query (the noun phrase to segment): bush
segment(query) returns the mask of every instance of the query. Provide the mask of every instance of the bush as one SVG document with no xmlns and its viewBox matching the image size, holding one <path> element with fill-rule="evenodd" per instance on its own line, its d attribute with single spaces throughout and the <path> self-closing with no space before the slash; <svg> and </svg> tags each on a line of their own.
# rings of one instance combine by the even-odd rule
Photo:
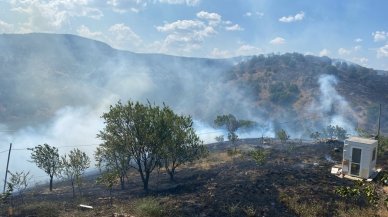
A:
<svg viewBox="0 0 388 217">
<path fill-rule="evenodd" d="M 253 160 L 255 160 L 255 162 L 259 165 L 263 165 L 266 161 L 268 156 L 268 152 L 264 150 L 260 149 L 252 151 L 249 153 Z"/>
<path fill-rule="evenodd" d="M 137 200 L 134 204 L 134 208 L 135 216 L 144 217 L 155 217 L 164 216 L 166 212 L 165 208 L 154 198 L 150 197 L 146 197 L 148 198 L 144 198 Z"/>
<path fill-rule="evenodd" d="M 378 194 L 374 185 L 369 183 L 365 183 L 361 181 L 357 181 L 354 186 L 342 186 L 335 188 L 335 192 L 338 196 L 352 200 L 356 202 L 357 201 L 364 201 L 368 203 L 366 204 L 373 205 L 377 205 L 377 204 L 379 200 Z"/>
</svg>

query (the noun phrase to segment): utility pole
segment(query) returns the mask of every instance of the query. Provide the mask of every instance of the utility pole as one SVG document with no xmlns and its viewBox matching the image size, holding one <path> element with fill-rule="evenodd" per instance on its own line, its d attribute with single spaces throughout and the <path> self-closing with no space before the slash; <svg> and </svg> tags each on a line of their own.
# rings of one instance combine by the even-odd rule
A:
<svg viewBox="0 0 388 217">
<path fill-rule="evenodd" d="M 378 122 L 378 126 L 377 139 L 381 138 L 380 137 L 380 133 L 381 119 L 381 110 L 382 104 L 380 104 L 379 107 L 379 113 Z"/>
<path fill-rule="evenodd" d="M 9 165 L 10 155 L 12 147 L 12 143 L 10 143 L 10 145 L 9 150 L 7 163 L 6 168 L 5 175 L 4 184 L 3 193 L 5 193 L 7 182 L 8 169 Z"/>
</svg>

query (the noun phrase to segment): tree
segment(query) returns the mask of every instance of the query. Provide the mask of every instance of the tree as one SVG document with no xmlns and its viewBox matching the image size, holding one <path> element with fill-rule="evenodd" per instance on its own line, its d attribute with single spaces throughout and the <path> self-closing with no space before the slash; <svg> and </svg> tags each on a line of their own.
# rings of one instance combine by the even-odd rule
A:
<svg viewBox="0 0 388 217">
<path fill-rule="evenodd" d="M 220 143 L 224 142 L 224 135 L 219 135 L 221 136 L 217 136 L 216 135 L 215 140 Z"/>
<path fill-rule="evenodd" d="M 321 132 L 320 134 L 317 130 L 316 132 L 314 132 L 310 134 L 310 138 L 314 139 L 315 141 L 319 141 L 321 137 Z"/>
<path fill-rule="evenodd" d="M 109 192 L 110 201 L 110 205 L 112 205 L 113 204 L 112 197 L 113 186 L 117 184 L 118 183 L 119 173 L 116 171 L 107 171 L 103 173 L 102 174 L 102 175 L 97 178 L 97 184 L 100 184 L 104 186 Z"/>
<path fill-rule="evenodd" d="M 81 151 L 77 148 L 71 150 L 68 156 L 66 155 L 62 156 L 62 162 L 63 168 L 61 172 L 63 176 L 67 178 L 71 183 L 73 195 L 74 198 L 75 196 L 75 183 L 76 183 L 81 195 L 82 177 L 82 176 L 86 169 L 90 167 L 90 159 L 86 154 L 86 153 Z"/>
<path fill-rule="evenodd" d="M 336 138 L 340 140 L 345 140 L 346 138 L 347 131 L 343 128 L 337 125 L 335 127 L 334 133 Z"/>
<path fill-rule="evenodd" d="M 128 179 L 127 173 L 130 168 L 131 154 L 129 149 L 130 145 L 125 143 L 117 143 L 113 142 L 113 137 L 111 141 L 106 141 L 98 147 L 95 156 L 97 162 L 97 166 L 102 170 L 104 168 L 111 171 L 115 170 L 119 178 L 120 182 L 121 189 L 124 190 L 125 188 L 125 179 L 129 180 Z"/>
<path fill-rule="evenodd" d="M 379 156 L 383 156 L 384 154 L 388 149 L 388 137 L 385 137 L 381 135 L 378 138 L 378 154 Z"/>
<path fill-rule="evenodd" d="M 168 107 L 164 107 L 162 111 L 163 111 L 163 116 L 162 121 L 164 126 L 163 129 L 165 136 L 165 142 L 163 145 L 161 155 L 161 163 L 165 168 L 170 177 L 170 181 L 174 181 L 174 177 L 177 167 L 188 162 L 191 162 L 203 156 L 207 153 L 207 150 L 203 143 L 200 139 L 196 134 L 193 128 L 193 122 L 191 116 L 180 116 L 176 114 Z"/>
<path fill-rule="evenodd" d="M 281 140 L 282 143 L 288 142 L 287 141 L 290 137 L 284 129 L 282 129 L 276 132 L 277 138 Z"/>
<path fill-rule="evenodd" d="M 255 122 L 247 120 L 238 120 L 234 115 L 231 114 L 227 115 L 220 115 L 215 118 L 214 123 L 217 127 L 225 127 L 228 132 L 228 139 L 234 146 L 236 152 L 237 146 L 236 148 L 236 143 L 238 139 L 238 134 L 237 136 L 236 131 L 240 128 L 247 128 L 251 127 L 255 125 Z"/>
<path fill-rule="evenodd" d="M 335 127 L 331 125 L 329 125 L 325 128 L 327 129 L 324 129 L 324 134 L 326 138 L 330 138 L 332 140 L 335 135 Z"/>
<path fill-rule="evenodd" d="M 111 106 L 109 112 L 103 114 L 103 118 L 106 126 L 98 135 L 104 142 L 100 149 L 99 156 L 114 158 L 120 153 L 121 158 L 113 162 L 123 163 L 123 166 L 129 166 L 134 168 L 139 172 L 143 185 L 144 190 L 148 192 L 148 185 L 151 172 L 160 164 L 161 154 L 163 146 L 168 138 L 168 132 L 164 130 L 165 124 L 163 121 L 163 109 L 158 106 L 153 106 L 149 103 L 145 105 L 138 102 L 134 103 L 130 101 L 124 105 L 119 101 L 115 106 Z"/>
<path fill-rule="evenodd" d="M 24 201 L 23 197 L 24 193 L 24 192 L 28 186 L 29 182 L 31 179 L 32 178 L 29 171 L 27 172 L 21 171 L 23 172 L 17 172 L 13 173 L 9 171 L 10 175 L 11 175 L 9 183 L 13 186 L 13 190 L 16 190 L 20 196 L 23 203 Z"/>
<path fill-rule="evenodd" d="M 355 129 L 359 137 L 367 138 L 371 137 L 371 134 L 366 131 L 365 129 L 361 128 L 357 128 Z"/>
<path fill-rule="evenodd" d="M 53 181 L 53 177 L 59 175 L 61 167 L 62 167 L 60 158 L 58 153 L 58 149 L 55 147 L 50 146 L 47 144 L 43 144 L 45 145 L 39 145 L 33 148 L 29 148 L 28 150 L 31 150 L 31 158 L 34 163 L 47 174 L 49 175 L 50 179 L 50 183 L 49 187 L 50 191 L 52 191 Z"/>
</svg>

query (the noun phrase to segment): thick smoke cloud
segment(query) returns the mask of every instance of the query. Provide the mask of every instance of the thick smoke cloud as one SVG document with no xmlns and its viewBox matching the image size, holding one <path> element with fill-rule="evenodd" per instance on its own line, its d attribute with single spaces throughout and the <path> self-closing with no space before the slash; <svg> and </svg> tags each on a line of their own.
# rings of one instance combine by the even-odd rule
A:
<svg viewBox="0 0 388 217">
<path fill-rule="evenodd" d="M 14 149 L 23 149 L 13 151 L 11 156 L 10 171 L 31 170 L 39 181 L 46 175 L 29 162 L 30 154 L 26 149 L 45 143 L 59 147 L 61 154 L 65 153 L 74 148 L 68 146 L 75 146 L 86 152 L 93 159 L 94 150 L 100 142 L 95 136 L 104 126 L 100 116 L 109 110 L 109 106 L 119 101 L 136 100 L 144 103 L 148 101 L 159 105 L 165 103 L 173 108 L 176 113 L 193 116 L 198 135 L 206 142 L 214 142 L 216 136 L 223 135 L 227 138 L 225 131 L 213 128 L 213 119 L 220 114 L 233 114 L 240 119 L 246 119 L 258 122 L 257 127 L 250 131 L 239 131 L 240 138 L 248 137 L 275 136 L 275 130 L 279 128 L 276 116 L 272 116 L 271 112 L 256 106 L 252 95 L 236 87 L 227 77 L 230 69 L 239 59 L 221 60 L 192 59 L 160 55 L 146 55 L 117 51 L 97 42 L 92 42 L 70 36 L 62 36 L 53 39 L 45 35 L 38 35 L 32 42 L 24 44 L 23 52 L 8 43 L 0 43 L 1 52 L 0 59 L 3 63 L 3 76 L 0 80 L 4 90 L 9 90 L 7 99 L 14 107 L 5 111 L 9 113 L 0 122 L 0 130 L 4 131 L 9 129 L 14 131 L 0 133 L 0 151 L 6 150 L 11 141 L 14 145 Z M 321 95 L 310 105 L 308 113 L 330 118 L 322 125 L 337 124 L 352 130 L 352 112 L 347 103 L 335 90 L 336 80 L 333 76 L 322 76 L 319 80 Z M 298 130 L 291 122 L 280 126 L 290 131 L 292 137 L 300 138 L 304 130 Z M 2 152 L 0 156 L 2 162 L 6 162 L 7 152 Z M 5 171 L 5 166 L 0 168 L 0 177 Z M 285 116 L 281 121 L 288 122 L 291 118 Z M 2 106 L 0 101 L 0 111 Z"/>
</svg>

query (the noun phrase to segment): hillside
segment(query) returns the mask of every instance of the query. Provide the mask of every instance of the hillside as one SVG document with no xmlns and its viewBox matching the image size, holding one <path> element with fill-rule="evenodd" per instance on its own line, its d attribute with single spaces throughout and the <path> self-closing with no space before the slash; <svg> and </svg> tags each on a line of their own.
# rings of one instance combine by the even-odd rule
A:
<svg viewBox="0 0 388 217">
<path fill-rule="evenodd" d="M 314 127 L 318 128 L 330 124 L 339 124 L 349 129 L 359 126 L 374 130 L 376 126 L 378 103 L 388 104 L 388 77 L 377 71 L 325 57 L 305 56 L 297 53 L 280 55 L 262 55 L 251 57 L 227 59 L 207 59 L 178 57 L 159 54 L 139 54 L 126 51 L 115 50 L 106 44 L 72 35 L 48 34 L 2 34 L 0 40 L 0 123 L 11 129 L 18 129 L 28 126 L 34 126 L 51 121 L 61 109 L 68 107 L 77 108 L 86 108 L 97 117 L 111 104 L 119 99 L 124 100 L 130 99 L 160 103 L 165 102 L 179 112 L 192 115 L 196 119 L 211 124 L 216 115 L 222 113 L 233 113 L 239 117 L 252 119 L 270 127 L 270 131 L 277 128 L 286 128 L 296 136 L 305 135 L 307 129 Z M 388 131 L 387 115 L 383 122 L 383 130 Z"/>
<path fill-rule="evenodd" d="M 227 80 L 244 89 L 252 96 L 254 102 L 260 107 L 264 107 L 266 111 L 271 111 L 268 116 L 273 116 L 278 120 L 287 119 L 286 116 L 295 117 L 295 122 L 301 123 L 299 127 L 307 126 L 309 121 L 314 126 L 344 121 L 344 123 L 369 129 L 375 129 L 377 124 L 379 103 L 383 104 L 383 128 L 387 133 L 388 119 L 386 115 L 388 111 L 387 105 L 388 101 L 388 76 L 384 75 L 378 71 L 339 60 L 333 60 L 327 57 L 306 56 L 296 53 L 281 55 L 259 55 L 239 64 L 231 69 L 231 73 Z"/>
</svg>

